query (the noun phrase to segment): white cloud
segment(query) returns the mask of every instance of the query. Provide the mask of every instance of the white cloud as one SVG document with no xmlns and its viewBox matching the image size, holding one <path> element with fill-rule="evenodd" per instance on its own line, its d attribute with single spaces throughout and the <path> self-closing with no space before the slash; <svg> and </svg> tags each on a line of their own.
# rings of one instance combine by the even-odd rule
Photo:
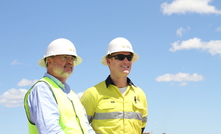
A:
<svg viewBox="0 0 221 134">
<path fill-rule="evenodd" d="M 218 27 L 216 30 L 220 32 L 221 32 L 221 27 Z"/>
<path fill-rule="evenodd" d="M 17 89 L 11 88 L 13 89 L 10 89 L 2 94 L 1 96 L 0 94 L 0 104 L 1 104 L 7 107 L 16 107 L 23 106 L 23 101 L 25 94 L 28 91 L 25 89 Z"/>
<path fill-rule="evenodd" d="M 164 14 L 170 15 L 174 13 L 180 14 L 184 14 L 188 12 L 203 14 L 211 14 L 209 13 L 217 14 L 221 14 L 221 10 L 217 10 L 214 6 L 208 4 L 212 1 L 210 0 L 174 0 L 173 2 L 169 4 L 165 2 L 161 4 L 161 8 Z"/>
<path fill-rule="evenodd" d="M 0 104 L 1 104 L 7 107 L 16 107 L 23 106 L 23 102 L 24 98 L 25 95 L 28 90 L 24 89 L 17 89 L 11 88 L 13 89 L 10 89 L 2 94 L 1 96 L 0 94 Z M 83 92 L 81 92 L 77 94 L 78 98 L 80 99 L 83 94 Z M 1 112 L 1 108 L 0 110 Z"/>
<path fill-rule="evenodd" d="M 15 60 L 11 63 L 11 65 L 15 65 L 22 64 L 16 61 L 18 60 Z"/>
<path fill-rule="evenodd" d="M 204 79 L 204 77 L 203 76 L 196 73 L 192 74 L 192 75 L 188 73 L 181 73 L 181 72 L 177 74 L 165 74 L 156 78 L 155 80 L 159 82 L 178 82 L 182 83 L 179 85 L 183 86 L 187 85 L 187 82 L 190 81 L 194 82 L 199 81 L 205 80 Z"/>
<path fill-rule="evenodd" d="M 181 37 L 183 36 L 183 33 L 190 30 L 190 27 L 185 28 L 181 27 L 182 28 L 177 29 L 176 34 Z"/>
<path fill-rule="evenodd" d="M 28 86 L 32 85 L 39 80 L 33 80 L 33 81 L 26 79 L 22 79 L 18 84 L 18 86 Z"/>
<path fill-rule="evenodd" d="M 190 39 L 185 41 L 179 42 L 181 41 L 177 41 L 173 43 L 172 42 L 172 46 L 169 50 L 173 52 L 180 50 L 185 50 L 196 49 L 200 49 L 204 51 L 208 51 L 211 55 L 215 55 L 217 54 L 221 55 L 221 40 L 212 40 L 208 42 L 204 42 L 200 40 L 202 39 L 196 38 L 192 38 L 194 39 Z"/>
</svg>

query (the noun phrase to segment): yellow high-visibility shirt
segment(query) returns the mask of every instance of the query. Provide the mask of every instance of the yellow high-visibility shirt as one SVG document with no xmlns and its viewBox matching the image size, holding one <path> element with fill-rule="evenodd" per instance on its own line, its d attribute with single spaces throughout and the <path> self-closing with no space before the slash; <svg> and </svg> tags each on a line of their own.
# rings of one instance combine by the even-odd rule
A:
<svg viewBox="0 0 221 134">
<path fill-rule="evenodd" d="M 142 128 L 146 127 L 147 118 L 148 114 L 146 97 L 144 93 L 141 88 L 137 87 L 132 84 L 128 86 L 123 96 L 116 86 L 112 84 L 106 85 L 106 81 L 103 81 L 98 84 L 86 90 L 81 98 L 81 101 L 86 110 L 88 117 L 88 119 L 96 133 L 101 134 L 141 134 Z"/>
</svg>

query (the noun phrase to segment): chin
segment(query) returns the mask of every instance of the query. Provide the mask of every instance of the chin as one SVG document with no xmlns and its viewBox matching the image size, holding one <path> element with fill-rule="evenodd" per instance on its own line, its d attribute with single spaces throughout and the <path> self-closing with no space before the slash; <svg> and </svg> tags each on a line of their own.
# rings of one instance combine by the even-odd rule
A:
<svg viewBox="0 0 221 134">
<path fill-rule="evenodd" d="M 65 72 L 67 73 L 63 73 L 63 76 L 69 77 L 72 73 L 73 72 L 69 73 Z"/>
<path fill-rule="evenodd" d="M 128 70 L 124 70 L 123 73 L 128 74 L 131 72 Z"/>
</svg>

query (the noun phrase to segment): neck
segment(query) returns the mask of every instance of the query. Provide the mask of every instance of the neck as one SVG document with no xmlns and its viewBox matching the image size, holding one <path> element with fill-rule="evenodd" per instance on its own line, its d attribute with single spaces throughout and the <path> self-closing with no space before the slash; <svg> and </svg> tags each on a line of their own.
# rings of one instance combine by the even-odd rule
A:
<svg viewBox="0 0 221 134">
<path fill-rule="evenodd" d="M 119 77 L 112 75 L 110 75 L 111 78 L 115 85 L 119 88 L 126 87 L 128 85 L 127 81 L 127 77 Z"/>
<path fill-rule="evenodd" d="M 61 77 L 57 78 L 59 77 L 55 77 L 62 82 L 63 85 L 66 81 L 68 79 L 66 78 Z"/>
<path fill-rule="evenodd" d="M 59 76 L 54 73 L 51 73 L 49 70 L 48 73 L 56 78 L 60 81 L 61 81 L 63 85 L 66 81 L 67 79 L 67 77 L 65 77 Z"/>
</svg>

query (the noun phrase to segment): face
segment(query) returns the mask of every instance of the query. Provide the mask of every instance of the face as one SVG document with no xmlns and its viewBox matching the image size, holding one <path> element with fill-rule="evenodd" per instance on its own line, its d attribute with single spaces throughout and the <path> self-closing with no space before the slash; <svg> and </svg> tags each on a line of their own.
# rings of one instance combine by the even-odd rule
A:
<svg viewBox="0 0 221 134">
<path fill-rule="evenodd" d="M 66 78 L 70 76 L 72 74 L 74 67 L 74 62 L 75 58 L 73 56 L 67 55 L 58 55 L 56 56 L 50 57 L 48 60 L 48 69 L 52 75 L 53 75 L 58 78 L 61 77 L 66 77 Z"/>
<path fill-rule="evenodd" d="M 123 76 L 127 76 L 129 74 L 132 67 L 132 61 L 130 61 L 129 62 L 130 58 L 129 59 L 125 57 L 124 59 L 124 55 L 131 57 L 130 56 L 128 56 L 132 54 L 129 52 L 116 52 L 118 53 L 111 54 L 110 58 L 107 58 L 107 63 L 110 69 L 112 75 Z M 120 56 L 115 56 L 118 55 Z"/>
</svg>

